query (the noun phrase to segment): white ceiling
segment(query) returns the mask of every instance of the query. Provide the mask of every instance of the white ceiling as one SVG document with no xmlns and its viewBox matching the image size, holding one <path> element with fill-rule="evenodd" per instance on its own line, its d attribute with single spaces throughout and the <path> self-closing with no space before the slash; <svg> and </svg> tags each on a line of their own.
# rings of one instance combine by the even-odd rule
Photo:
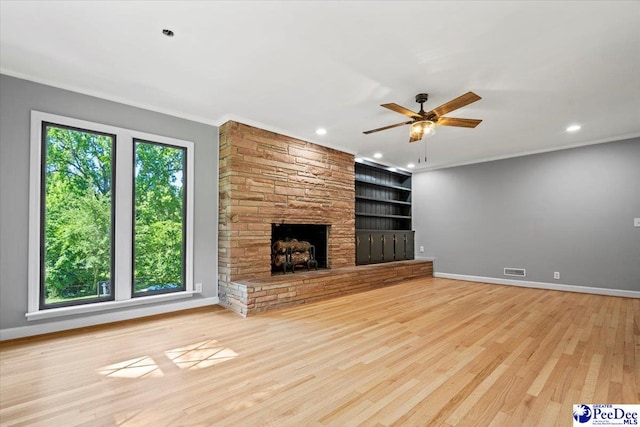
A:
<svg viewBox="0 0 640 427">
<path fill-rule="evenodd" d="M 401 167 L 413 162 L 421 170 L 640 136 L 640 2 L 636 1 L 431 1 L 244 1 L 67 1 L 0 1 L 0 72 L 216 125 L 232 119 L 366 157 L 381 151 L 384 164 Z M 425 141 L 408 144 L 408 126 L 366 135 L 362 131 L 409 120 L 378 105 L 393 102 L 417 111 L 416 93 L 429 92 L 427 111 L 469 90 L 484 98 L 447 116 L 484 119 L 477 129 L 438 127 L 435 135 Z M 578 133 L 567 133 L 564 128 L 573 123 L 583 126 Z M 176 32 L 172 39 L 161 34 L 164 27 Z M 324 137 L 314 134 L 318 126 L 328 129 Z M 427 148 L 428 164 L 417 162 Z"/>
</svg>

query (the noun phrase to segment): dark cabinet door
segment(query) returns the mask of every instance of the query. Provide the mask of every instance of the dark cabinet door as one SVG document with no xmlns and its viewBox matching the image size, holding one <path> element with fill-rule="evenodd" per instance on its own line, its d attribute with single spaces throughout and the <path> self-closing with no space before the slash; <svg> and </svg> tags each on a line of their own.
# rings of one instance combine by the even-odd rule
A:
<svg viewBox="0 0 640 427">
<path fill-rule="evenodd" d="M 383 260 L 383 232 L 371 232 L 371 252 L 370 263 L 381 263 Z"/>
<path fill-rule="evenodd" d="M 395 261 L 395 243 L 396 241 L 394 232 L 383 232 L 382 235 L 382 245 L 383 261 L 386 262 Z"/>
<path fill-rule="evenodd" d="M 404 237 L 405 243 L 405 259 L 409 260 L 413 260 L 415 256 L 414 251 L 415 246 L 414 239 L 414 231 L 408 231 L 406 232 L 405 233 L 405 239 Z"/>
<path fill-rule="evenodd" d="M 369 232 L 357 231 L 356 234 L 356 264 L 359 265 L 367 264 L 371 263 L 371 236 Z"/>
<path fill-rule="evenodd" d="M 403 260 L 407 259 L 406 256 L 406 232 L 398 231 L 395 236 L 396 237 L 395 254 L 395 260 Z"/>
</svg>

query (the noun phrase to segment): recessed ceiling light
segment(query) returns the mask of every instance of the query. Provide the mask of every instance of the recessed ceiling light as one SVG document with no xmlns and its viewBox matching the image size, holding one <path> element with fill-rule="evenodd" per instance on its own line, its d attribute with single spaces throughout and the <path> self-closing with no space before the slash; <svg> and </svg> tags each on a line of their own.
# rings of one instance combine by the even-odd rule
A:
<svg viewBox="0 0 640 427">
<path fill-rule="evenodd" d="M 566 128 L 566 131 L 569 132 L 575 132 L 581 129 L 581 126 L 576 124 L 575 125 L 571 125 Z"/>
<path fill-rule="evenodd" d="M 174 32 L 172 30 L 168 29 L 163 29 L 162 32 L 162 34 L 168 37 L 172 37 L 174 36 Z"/>
<path fill-rule="evenodd" d="M 380 153 L 374 153 L 373 157 L 377 159 L 378 159 L 382 158 L 382 154 Z"/>
<path fill-rule="evenodd" d="M 415 167 L 415 164 L 414 163 L 410 163 L 406 166 L 411 169 Z"/>
<path fill-rule="evenodd" d="M 316 134 L 321 135 L 325 135 L 327 133 L 326 129 L 322 128 L 318 128 L 316 131 Z"/>
</svg>

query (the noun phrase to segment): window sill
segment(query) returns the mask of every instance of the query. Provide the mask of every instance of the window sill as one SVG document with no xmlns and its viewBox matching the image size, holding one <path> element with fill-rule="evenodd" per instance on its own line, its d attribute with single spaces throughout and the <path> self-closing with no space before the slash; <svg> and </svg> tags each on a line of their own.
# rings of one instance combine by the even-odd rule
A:
<svg viewBox="0 0 640 427">
<path fill-rule="evenodd" d="M 188 298 L 200 293 L 192 291 L 183 291 L 174 293 L 148 296 L 119 301 L 112 301 L 90 304 L 50 309 L 26 313 L 25 316 L 28 321 L 70 316 L 87 313 L 95 313 L 110 310 L 150 304 Z"/>
</svg>

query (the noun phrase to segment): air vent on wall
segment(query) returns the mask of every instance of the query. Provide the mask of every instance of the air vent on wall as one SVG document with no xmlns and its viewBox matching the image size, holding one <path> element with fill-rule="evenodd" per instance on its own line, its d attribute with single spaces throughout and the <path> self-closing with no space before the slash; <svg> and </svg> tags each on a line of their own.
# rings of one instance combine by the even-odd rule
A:
<svg viewBox="0 0 640 427">
<path fill-rule="evenodd" d="M 522 268 L 504 268 L 504 275 L 507 276 L 512 276 L 525 277 L 526 275 L 526 270 Z"/>
</svg>

